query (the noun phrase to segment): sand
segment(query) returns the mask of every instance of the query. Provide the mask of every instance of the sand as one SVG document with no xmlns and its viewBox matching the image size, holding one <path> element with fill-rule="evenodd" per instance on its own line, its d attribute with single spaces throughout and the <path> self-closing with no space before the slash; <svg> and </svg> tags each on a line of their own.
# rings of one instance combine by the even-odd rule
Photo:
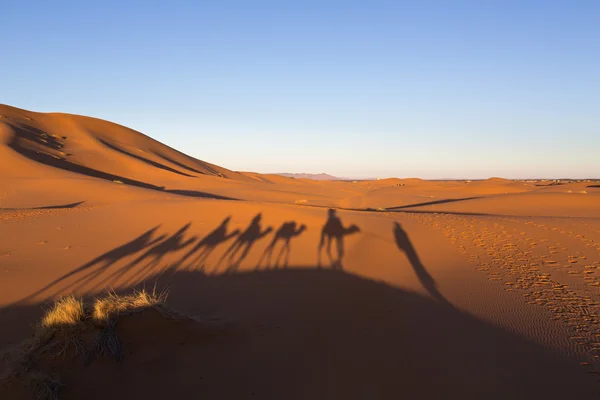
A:
<svg viewBox="0 0 600 400">
<path fill-rule="evenodd" d="M 24 339 L 52 299 L 72 292 L 88 298 L 113 290 L 121 294 L 143 286 L 169 289 L 168 305 L 190 315 L 229 320 L 227 331 L 213 338 L 200 338 L 147 320 L 142 330 L 124 323 L 119 329 L 132 350 L 121 365 L 106 363 L 65 370 L 65 398 L 165 398 L 391 398 L 595 398 L 600 392 L 600 279 L 600 188 L 591 182 L 548 186 L 502 179 L 469 182 L 402 179 L 357 182 L 308 180 L 245 172 L 236 172 L 189 157 L 129 128 L 93 118 L 64 114 L 42 114 L 0 105 L 0 348 L 8 348 Z"/>
</svg>

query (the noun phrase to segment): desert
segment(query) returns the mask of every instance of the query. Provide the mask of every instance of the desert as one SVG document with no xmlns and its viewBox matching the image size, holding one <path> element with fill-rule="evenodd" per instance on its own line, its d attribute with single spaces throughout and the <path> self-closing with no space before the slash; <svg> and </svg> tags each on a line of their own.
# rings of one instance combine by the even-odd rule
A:
<svg viewBox="0 0 600 400">
<path fill-rule="evenodd" d="M 321 180 L 236 171 L 198 160 L 124 126 L 91 117 L 58 113 L 40 113 L 3 105 L 0 110 L 0 347 L 4 348 L 2 399 L 76 398 L 357 398 L 596 398 L 600 388 L 600 187 L 596 180 L 541 181 L 500 179 L 439 181 L 417 179 Z"/>
<path fill-rule="evenodd" d="M 53 1 L 2 1 L 0 16 L 0 400 L 398 400 L 593 400 L 600 395 L 600 1 L 399 0 Z"/>
</svg>

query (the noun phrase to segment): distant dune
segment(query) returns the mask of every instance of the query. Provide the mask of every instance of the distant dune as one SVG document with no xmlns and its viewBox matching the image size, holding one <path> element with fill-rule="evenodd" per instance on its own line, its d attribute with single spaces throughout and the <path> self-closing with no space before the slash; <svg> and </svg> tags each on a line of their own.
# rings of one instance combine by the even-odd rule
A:
<svg viewBox="0 0 600 400">
<path fill-rule="evenodd" d="M 323 180 L 330 180 L 328 181 L 336 180 L 340 180 L 343 178 L 339 178 L 325 173 L 314 174 L 306 173 L 277 173 L 276 175 L 293 178 L 300 179 Z"/>
</svg>

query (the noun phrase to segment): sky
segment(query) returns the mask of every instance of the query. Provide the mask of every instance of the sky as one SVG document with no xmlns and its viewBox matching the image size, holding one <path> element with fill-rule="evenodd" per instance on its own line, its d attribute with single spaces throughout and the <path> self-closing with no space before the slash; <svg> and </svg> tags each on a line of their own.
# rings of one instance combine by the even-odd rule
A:
<svg viewBox="0 0 600 400">
<path fill-rule="evenodd" d="M 262 172 L 327 173 L 343 177 L 485 178 L 495 176 L 510 178 L 600 177 L 600 0 L 485 0 L 341 1 L 333 0 L 97 1 L 53 1 L 3 0 L 0 15 L 0 103 L 41 112 L 63 112 L 93 116 L 126 125 L 194 157 L 235 170 Z"/>
</svg>

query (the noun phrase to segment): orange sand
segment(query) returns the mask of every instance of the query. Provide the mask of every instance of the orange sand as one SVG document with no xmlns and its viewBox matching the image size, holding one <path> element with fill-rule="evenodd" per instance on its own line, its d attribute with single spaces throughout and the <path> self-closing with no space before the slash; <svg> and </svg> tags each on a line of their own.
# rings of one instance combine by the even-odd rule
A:
<svg viewBox="0 0 600 400">
<path fill-rule="evenodd" d="M 112 289 L 118 292 L 145 285 L 169 288 L 169 304 L 182 311 L 201 316 L 216 316 L 231 321 L 228 334 L 207 340 L 186 337 L 179 348 L 157 327 L 154 346 L 140 347 L 120 367 L 90 366 L 89 373 L 71 371 L 70 398 L 102 398 L 163 397 L 304 399 L 309 398 L 593 398 L 599 392 L 600 352 L 600 189 L 582 182 L 550 187 L 501 179 L 467 182 L 390 179 L 366 182 L 312 181 L 228 170 L 182 154 L 136 131 L 99 119 L 63 114 L 41 114 L 0 105 L 0 348 L 24 339 L 49 299 L 72 291 L 88 297 Z M 331 221 L 331 250 L 326 240 L 318 251 L 329 207 L 338 209 Z M 153 335 L 153 325 L 138 335 Z M 102 387 L 89 390 L 99 379 Z"/>
</svg>

